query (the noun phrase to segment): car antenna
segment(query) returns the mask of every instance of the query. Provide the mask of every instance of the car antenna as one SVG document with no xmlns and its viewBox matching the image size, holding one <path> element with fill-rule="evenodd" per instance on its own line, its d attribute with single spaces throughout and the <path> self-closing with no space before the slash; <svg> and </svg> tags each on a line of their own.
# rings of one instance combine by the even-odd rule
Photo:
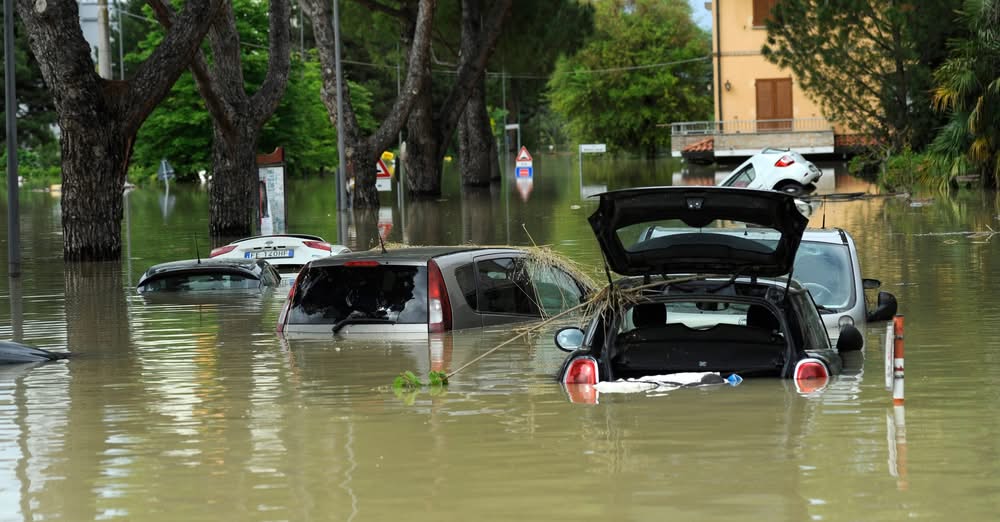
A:
<svg viewBox="0 0 1000 522">
<path fill-rule="evenodd" d="M 197 262 L 200 266 L 201 262 L 200 253 L 198 245 L 197 238 L 194 239 L 195 245 Z"/>
<path fill-rule="evenodd" d="M 826 212 L 826 206 L 827 208 L 826 202 L 821 201 L 820 205 L 821 204 L 823 208 L 823 212 L 821 228 L 825 230 Z"/>
<path fill-rule="evenodd" d="M 377 235 L 381 249 L 381 252 L 383 255 L 387 253 L 383 240 L 381 230 L 377 230 Z"/>
</svg>

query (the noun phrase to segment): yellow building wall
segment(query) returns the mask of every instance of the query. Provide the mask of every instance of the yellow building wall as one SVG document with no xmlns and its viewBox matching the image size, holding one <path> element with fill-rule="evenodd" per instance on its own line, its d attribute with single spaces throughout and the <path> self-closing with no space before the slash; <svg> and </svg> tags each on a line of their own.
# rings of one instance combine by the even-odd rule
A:
<svg viewBox="0 0 1000 522">
<path fill-rule="evenodd" d="M 753 27 L 753 0 L 714 0 L 712 4 L 713 26 L 713 90 L 715 94 L 715 121 L 757 120 L 755 79 L 792 78 L 792 118 L 820 118 L 825 117 L 820 106 L 807 96 L 790 70 L 784 70 L 766 60 L 761 53 L 761 48 L 766 40 L 767 33 L 765 27 Z M 721 58 L 721 82 L 719 64 Z M 719 48 L 720 44 L 722 52 L 720 57 Z"/>
</svg>

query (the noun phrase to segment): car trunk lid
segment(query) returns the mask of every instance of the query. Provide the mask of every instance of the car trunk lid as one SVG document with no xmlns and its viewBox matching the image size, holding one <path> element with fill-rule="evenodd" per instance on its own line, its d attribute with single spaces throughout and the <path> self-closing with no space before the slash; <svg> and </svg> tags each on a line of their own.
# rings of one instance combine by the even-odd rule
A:
<svg viewBox="0 0 1000 522">
<path fill-rule="evenodd" d="M 628 275 L 702 273 L 773 277 L 789 273 L 808 220 L 797 208 L 793 197 L 780 192 L 721 187 L 650 187 L 599 193 L 599 207 L 588 219 L 610 268 L 619 274 Z M 728 233 L 712 233 L 736 223 L 746 226 L 761 227 L 779 232 L 781 237 L 772 245 Z M 668 226 L 675 229 L 680 222 L 689 227 L 686 231 L 645 239 L 642 233 L 651 226 Z"/>
</svg>

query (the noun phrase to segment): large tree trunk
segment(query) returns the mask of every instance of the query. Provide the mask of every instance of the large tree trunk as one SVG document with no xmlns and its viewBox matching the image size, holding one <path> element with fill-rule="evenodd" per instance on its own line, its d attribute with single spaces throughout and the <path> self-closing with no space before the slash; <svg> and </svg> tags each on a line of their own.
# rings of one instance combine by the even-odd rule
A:
<svg viewBox="0 0 1000 522">
<path fill-rule="evenodd" d="M 487 15 L 482 15 L 481 0 L 462 0 L 462 25 L 460 61 L 456 79 L 443 103 L 435 114 L 430 100 L 429 73 L 425 78 L 427 95 L 421 95 L 421 100 L 415 104 L 408 123 L 407 177 L 410 181 L 411 193 L 415 196 L 440 196 L 442 164 L 447 147 L 461 119 L 467 104 L 477 85 L 482 85 L 484 71 L 510 7 L 511 0 L 498 0 Z M 427 154 L 433 154 L 430 158 L 420 157 Z"/>
<path fill-rule="evenodd" d="M 211 24 L 222 0 L 187 3 L 176 24 L 164 37 L 160 44 L 127 82 L 100 79 L 96 73 L 90 49 L 81 31 L 78 5 L 75 0 L 17 0 L 17 10 L 27 30 L 32 52 L 38 60 L 44 79 L 52 94 L 62 130 L 62 146 L 64 258 L 71 261 L 119 259 L 121 251 L 122 190 L 135 136 L 147 116 L 163 98 L 186 66 Z"/>
<path fill-rule="evenodd" d="M 85 122 L 60 118 L 63 183 L 62 198 L 64 257 L 67 261 L 119 259 L 121 250 L 121 222 L 123 215 L 122 191 L 132 147 L 131 139 L 109 115 L 98 115 L 96 120 L 110 122 L 103 126 L 94 126 L 91 119 Z"/>
<path fill-rule="evenodd" d="M 435 125 L 429 75 L 425 80 L 427 84 L 421 88 L 420 94 L 414 102 L 407 123 L 407 148 L 403 161 L 408 191 L 412 198 L 437 198 L 441 193 L 441 172 L 444 153 Z"/>
<path fill-rule="evenodd" d="M 344 132 L 346 172 L 355 179 L 354 207 L 363 208 L 378 208 L 379 200 L 375 185 L 375 166 L 381 152 L 394 143 L 410 112 L 414 100 L 420 93 L 424 78 L 429 75 L 429 50 L 433 17 L 436 0 L 417 0 L 415 7 L 413 2 L 402 2 L 398 8 L 378 2 L 361 1 L 370 9 L 377 10 L 399 19 L 407 29 L 410 45 L 407 61 L 407 75 L 400 94 L 386 118 L 372 135 L 363 136 L 357 121 L 346 80 L 342 82 L 344 90 L 343 103 L 345 128 Z M 311 19 L 318 52 L 322 67 L 323 86 L 321 95 L 332 125 L 337 123 L 335 48 L 331 3 L 327 0 L 299 0 L 300 7 Z"/>
<path fill-rule="evenodd" d="M 258 134 L 256 129 L 242 126 L 233 134 L 227 134 L 214 124 L 213 149 L 213 177 L 210 190 L 210 233 L 213 238 L 222 238 L 245 237 L 251 234 L 257 213 L 255 206 L 259 205 L 256 159 L 256 149 Z"/>
<path fill-rule="evenodd" d="M 290 8 L 288 0 L 270 0 L 269 19 L 268 69 L 264 81 L 252 96 L 245 91 L 239 35 L 232 5 L 227 3 L 221 10 L 209 33 L 213 59 L 210 67 L 200 50 L 191 60 L 191 70 L 213 121 L 213 177 L 210 202 L 210 233 L 214 240 L 235 237 L 244 237 L 252 233 L 260 199 L 256 161 L 256 147 L 261 127 L 276 109 L 285 92 L 290 64 Z M 162 25 L 171 27 L 173 15 L 171 8 L 161 0 L 150 0 Z"/>
<path fill-rule="evenodd" d="M 481 81 L 477 83 L 471 94 L 458 128 L 459 138 L 459 151 L 461 176 L 463 185 L 481 187 L 489 185 L 494 176 L 499 176 L 499 166 L 496 151 L 496 144 L 493 136 L 486 104 L 485 91 L 485 75 L 483 75 Z"/>
</svg>

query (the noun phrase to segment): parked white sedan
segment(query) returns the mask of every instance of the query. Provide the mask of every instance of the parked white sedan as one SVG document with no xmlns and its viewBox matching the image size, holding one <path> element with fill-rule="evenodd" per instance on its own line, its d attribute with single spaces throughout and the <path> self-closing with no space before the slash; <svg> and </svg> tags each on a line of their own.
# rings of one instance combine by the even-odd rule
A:
<svg viewBox="0 0 1000 522">
<path fill-rule="evenodd" d="M 736 187 L 781 191 L 794 195 L 799 195 L 815 188 L 815 184 L 822 175 L 822 171 L 799 153 L 786 149 L 766 148 L 745 161 L 720 183 L 719 186 Z"/>
<path fill-rule="evenodd" d="M 350 249 L 342 245 L 330 244 L 318 236 L 299 234 L 288 234 L 286 235 L 268 235 L 243 238 L 226 245 L 213 249 L 210 254 L 210 258 L 255 259 L 265 259 L 280 271 L 297 270 L 310 261 L 344 253 L 350 252 Z"/>
</svg>

